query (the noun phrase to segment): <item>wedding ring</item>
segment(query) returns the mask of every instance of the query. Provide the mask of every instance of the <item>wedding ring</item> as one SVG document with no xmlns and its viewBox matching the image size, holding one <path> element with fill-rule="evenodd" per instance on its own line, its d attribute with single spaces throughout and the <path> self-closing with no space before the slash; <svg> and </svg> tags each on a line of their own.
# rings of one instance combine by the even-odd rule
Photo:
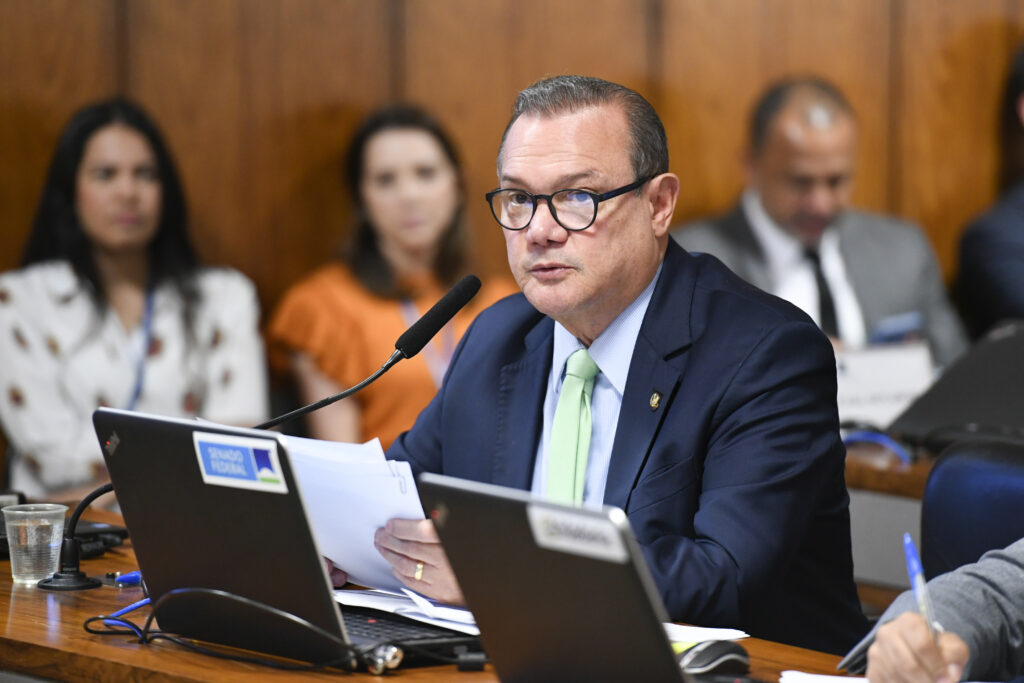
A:
<svg viewBox="0 0 1024 683">
<path fill-rule="evenodd" d="M 422 579 L 424 564 L 422 561 L 417 561 L 416 568 L 413 576 L 414 580 L 418 581 Z"/>
</svg>

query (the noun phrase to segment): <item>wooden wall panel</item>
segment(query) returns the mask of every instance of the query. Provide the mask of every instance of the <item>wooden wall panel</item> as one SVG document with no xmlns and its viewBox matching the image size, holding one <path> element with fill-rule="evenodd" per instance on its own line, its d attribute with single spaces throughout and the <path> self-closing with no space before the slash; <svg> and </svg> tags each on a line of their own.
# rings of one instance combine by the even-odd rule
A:
<svg viewBox="0 0 1024 683">
<path fill-rule="evenodd" d="M 517 91 L 543 77 L 569 73 L 591 75 L 617 81 L 644 92 L 648 89 L 647 28 L 647 5 L 633 0 L 516 0 L 408 0 L 404 2 L 402 79 L 404 96 L 432 108 L 452 130 L 463 156 L 466 175 L 468 216 L 472 224 L 478 261 L 482 271 L 508 273 L 504 240 L 483 199 L 483 194 L 496 186 L 496 154 Z"/>
<path fill-rule="evenodd" d="M 239 171 L 247 120 L 243 116 L 241 57 L 243 41 L 239 4 L 233 1 L 209 2 L 202 0 L 136 0 L 125 4 L 126 60 L 129 66 L 125 92 L 146 107 L 159 124 L 176 159 L 189 204 L 191 235 L 203 258 L 243 268 L 249 265 L 243 256 L 230 253 L 228 246 L 244 221 L 249 220 L 245 179 Z"/>
<path fill-rule="evenodd" d="M 0 270 L 15 267 L 19 262 L 58 136 L 72 113 L 86 103 L 117 91 L 117 69 L 114 0 L 4 0 L 0 5 L 0 171 Z"/>
<path fill-rule="evenodd" d="M 337 171 L 342 148 L 357 120 L 371 108 L 395 97 L 423 102 L 451 127 L 467 164 L 467 202 L 483 270 L 505 271 L 503 240 L 480 195 L 493 186 L 497 145 L 516 90 L 543 76 L 569 72 L 589 73 L 625 83 L 648 95 L 667 123 L 674 169 L 684 179 L 679 221 L 726 208 L 742 186 L 741 156 L 749 107 L 766 83 L 785 74 L 816 71 L 845 89 L 863 121 L 855 202 L 869 208 L 904 214 L 921 223 L 932 238 L 947 276 L 954 272 L 956 243 L 964 222 L 995 199 L 997 166 L 996 111 L 1009 57 L 1024 35 L 1023 0 L 543 0 L 0 0 L 0 269 L 16 265 L 58 131 L 74 108 L 119 90 L 140 100 L 162 124 L 181 168 L 193 209 L 195 239 L 206 260 L 234 265 L 254 276 L 267 308 L 300 275 L 331 256 L 350 219 Z"/>
<path fill-rule="evenodd" d="M 925 226 L 947 277 L 955 270 L 959 236 L 966 222 L 995 200 L 997 192 L 999 159 L 998 148 L 998 106 L 1012 53 L 1016 50 L 1022 31 L 1021 3 L 1007 0 L 904 0 L 896 5 L 900 39 L 894 70 L 899 83 L 894 95 L 894 127 L 898 131 L 894 141 L 893 176 L 898 191 L 892 209 Z"/>
<path fill-rule="evenodd" d="M 889 131 L 887 105 L 890 87 L 888 72 L 891 32 L 888 0 L 760 0 L 690 0 L 664 3 L 661 67 L 663 75 L 661 111 L 669 133 L 672 165 L 683 181 L 677 221 L 724 210 L 735 201 L 744 183 L 743 162 L 749 113 L 757 97 L 772 81 L 793 74 L 817 74 L 830 80 L 842 89 L 857 111 L 860 123 L 858 170 L 854 199 L 859 206 L 882 210 L 887 204 Z"/>
<path fill-rule="evenodd" d="M 391 70 L 387 3 L 352 0 L 235 0 L 210 3 L 205 0 L 136 0 L 128 4 L 129 47 L 133 62 L 128 90 L 158 114 L 179 157 L 191 200 L 195 241 L 206 260 L 240 267 L 257 281 L 267 310 L 289 284 L 333 255 L 348 225 L 348 204 L 341 187 L 340 158 L 352 129 L 367 110 L 390 96 Z"/>
</svg>

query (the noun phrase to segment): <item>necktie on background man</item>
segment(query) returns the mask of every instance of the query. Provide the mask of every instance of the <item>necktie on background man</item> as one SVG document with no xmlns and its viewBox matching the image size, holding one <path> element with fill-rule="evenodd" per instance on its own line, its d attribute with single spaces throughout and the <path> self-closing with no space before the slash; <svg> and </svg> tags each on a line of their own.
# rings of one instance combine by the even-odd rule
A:
<svg viewBox="0 0 1024 683">
<path fill-rule="evenodd" d="M 587 461 L 591 436 L 591 399 L 595 377 L 600 370 L 585 349 L 578 349 L 566 360 L 566 371 L 555 412 L 552 428 L 549 455 L 547 486 L 547 497 L 558 502 L 582 503 Z"/>
<path fill-rule="evenodd" d="M 832 294 L 822 269 L 820 256 L 817 250 L 809 248 L 805 250 L 805 255 L 813 267 L 815 279 L 819 294 L 819 315 L 820 327 L 828 336 L 838 339 L 839 335 L 836 310 Z"/>
</svg>

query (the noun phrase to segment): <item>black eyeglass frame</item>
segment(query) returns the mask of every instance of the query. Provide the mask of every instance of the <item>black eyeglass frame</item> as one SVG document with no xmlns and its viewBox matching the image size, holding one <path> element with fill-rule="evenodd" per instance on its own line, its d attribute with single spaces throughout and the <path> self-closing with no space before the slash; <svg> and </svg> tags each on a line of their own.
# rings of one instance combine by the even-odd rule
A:
<svg viewBox="0 0 1024 683">
<path fill-rule="evenodd" d="M 540 200 L 546 201 L 550 212 L 555 221 L 564 229 L 570 232 L 576 232 L 588 229 L 596 220 L 600 203 L 639 188 L 657 176 L 651 175 L 635 181 L 627 185 L 602 193 L 597 193 L 587 190 L 575 188 L 565 188 L 550 194 L 534 194 L 518 188 L 499 188 L 486 193 L 485 198 L 496 221 L 504 229 L 514 231 L 520 231 L 528 228 L 536 212 Z M 593 216 L 587 225 L 579 228 L 571 228 L 564 225 L 558 217 L 557 212 L 551 200 L 553 196 L 566 192 L 580 192 L 589 196 L 594 204 Z M 532 198 L 533 208 L 530 217 L 521 228 L 512 228 L 505 225 L 499 218 L 492 201 L 494 196 L 500 193 L 509 191 L 522 193 Z"/>
</svg>

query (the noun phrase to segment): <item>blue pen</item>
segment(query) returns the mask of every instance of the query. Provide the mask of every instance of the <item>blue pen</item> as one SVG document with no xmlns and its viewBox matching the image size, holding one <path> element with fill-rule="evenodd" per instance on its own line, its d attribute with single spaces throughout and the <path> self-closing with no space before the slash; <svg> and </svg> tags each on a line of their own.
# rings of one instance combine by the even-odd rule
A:
<svg viewBox="0 0 1024 683">
<path fill-rule="evenodd" d="M 926 622 L 930 633 L 934 639 L 936 634 L 931 605 L 921 563 L 914 543 L 909 533 L 905 533 L 903 539 L 908 575 L 918 607 L 920 613 Z"/>
</svg>

